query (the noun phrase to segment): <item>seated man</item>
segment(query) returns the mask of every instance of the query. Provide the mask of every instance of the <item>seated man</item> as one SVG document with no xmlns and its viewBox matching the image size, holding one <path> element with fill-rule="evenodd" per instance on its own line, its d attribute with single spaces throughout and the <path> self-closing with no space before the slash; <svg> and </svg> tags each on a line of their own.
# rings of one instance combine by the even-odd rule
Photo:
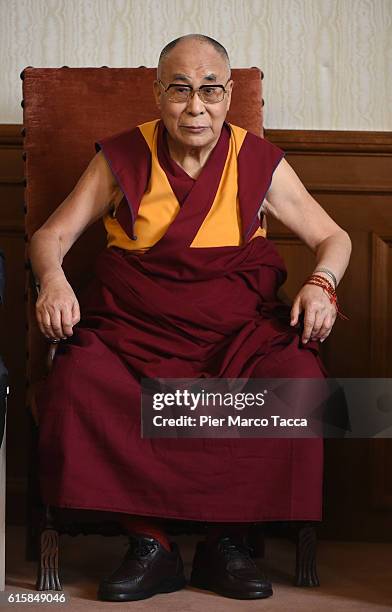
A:
<svg viewBox="0 0 392 612">
<path fill-rule="evenodd" d="M 351 249 L 349 237 L 311 197 L 276 146 L 225 121 L 233 89 L 227 52 L 217 41 L 201 35 L 187 35 L 168 44 L 161 53 L 154 93 L 162 118 L 104 139 L 73 191 L 32 238 L 30 254 L 34 271 L 41 287 L 35 311 L 41 331 L 48 339 L 61 340 L 45 389 L 38 398 L 40 474 L 43 501 L 54 506 L 116 512 L 130 535 L 130 548 L 120 567 L 100 584 L 99 597 L 104 600 L 137 600 L 184 587 L 183 564 L 176 544 L 169 542 L 163 526 L 164 518 L 207 522 L 207 538 L 197 546 L 190 583 L 236 599 L 264 598 L 272 595 L 271 584 L 251 559 L 246 544 L 246 526 L 259 521 L 322 520 L 323 440 L 316 439 L 142 439 L 140 433 L 140 378 L 253 377 L 325 377 L 318 353 L 318 342 L 327 339 L 336 317 L 336 287 L 347 266 Z M 262 213 L 279 219 L 315 252 L 317 274 L 301 287 L 290 311 L 275 295 L 286 276 L 284 264 L 260 226 L 260 204 Z M 97 259 L 94 279 L 82 296 L 80 306 L 61 269 L 64 256 L 84 230 L 102 216 L 108 233 L 108 247 Z"/>
</svg>

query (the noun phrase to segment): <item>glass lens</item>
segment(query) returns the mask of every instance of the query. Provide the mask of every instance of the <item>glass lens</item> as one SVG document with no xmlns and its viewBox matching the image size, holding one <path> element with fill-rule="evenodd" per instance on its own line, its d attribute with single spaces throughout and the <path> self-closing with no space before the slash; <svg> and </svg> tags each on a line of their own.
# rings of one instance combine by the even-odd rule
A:
<svg viewBox="0 0 392 612">
<path fill-rule="evenodd" d="M 219 86 L 202 86 L 199 90 L 199 95 L 203 102 L 208 103 L 216 103 L 222 101 L 224 96 L 224 90 Z"/>
<path fill-rule="evenodd" d="M 190 93 L 192 90 L 192 88 L 187 86 L 181 85 L 170 85 L 167 92 L 169 101 L 178 102 L 186 102 Z"/>
</svg>

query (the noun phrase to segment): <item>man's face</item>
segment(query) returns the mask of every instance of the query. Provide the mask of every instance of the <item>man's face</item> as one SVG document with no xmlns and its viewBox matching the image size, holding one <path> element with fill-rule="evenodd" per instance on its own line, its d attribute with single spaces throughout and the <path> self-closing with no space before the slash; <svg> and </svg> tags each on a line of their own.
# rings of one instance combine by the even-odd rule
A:
<svg viewBox="0 0 392 612">
<path fill-rule="evenodd" d="M 221 102 L 210 104 L 203 103 L 197 94 L 193 95 L 187 102 L 173 102 L 168 99 L 170 90 L 166 93 L 158 81 L 154 81 L 154 92 L 157 104 L 160 109 L 162 119 L 172 140 L 178 145 L 187 148 L 209 148 L 217 142 L 230 104 L 233 81 L 227 82 L 229 77 L 229 69 L 223 57 L 208 43 L 193 40 L 180 42 L 168 55 L 164 60 L 159 78 L 166 88 L 172 83 L 190 85 L 193 89 L 197 89 L 202 85 L 224 85 L 227 92 Z"/>
</svg>

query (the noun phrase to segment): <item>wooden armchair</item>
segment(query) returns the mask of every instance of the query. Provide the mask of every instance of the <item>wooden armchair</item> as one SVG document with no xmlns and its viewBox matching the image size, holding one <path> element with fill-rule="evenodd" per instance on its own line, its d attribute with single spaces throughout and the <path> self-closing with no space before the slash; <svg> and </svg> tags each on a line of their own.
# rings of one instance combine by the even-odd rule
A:
<svg viewBox="0 0 392 612">
<path fill-rule="evenodd" d="M 25 206 L 26 242 L 70 192 L 95 152 L 94 142 L 104 137 L 158 117 L 152 91 L 152 83 L 155 77 L 155 70 L 146 68 L 81 68 L 37 69 L 29 67 L 22 71 L 24 120 L 24 150 L 26 189 Z M 34 404 L 34 390 L 46 377 L 49 345 L 38 329 L 35 317 L 35 289 L 27 258 L 26 264 L 27 274 L 26 286 L 28 329 L 28 407 L 31 418 L 31 456 L 29 482 L 27 556 L 30 560 L 39 557 L 37 589 L 61 589 L 58 573 L 58 537 L 60 533 L 76 534 L 99 533 L 110 535 L 122 532 L 118 524 L 92 519 L 88 512 L 67 511 L 43 506 L 40 497 L 37 474 L 36 448 L 38 420 Z M 228 120 L 257 134 L 262 134 L 262 74 L 258 68 L 232 70 L 236 84 Z M 105 235 L 102 222 L 96 222 L 77 242 L 65 258 L 64 269 L 68 279 L 77 293 L 90 277 L 93 261 L 98 252 L 105 247 Z M 297 552 L 295 585 L 314 586 L 319 584 L 315 567 L 315 531 L 312 523 L 297 523 Z M 255 554 L 262 553 L 263 544 L 261 528 L 254 529 Z M 242 96 L 241 83 L 246 83 L 253 95 Z M 197 529 L 197 525 L 186 523 L 181 530 Z M 53 355 L 53 347 L 50 347 L 49 362 Z M 179 526 L 171 524 L 172 532 Z"/>
</svg>

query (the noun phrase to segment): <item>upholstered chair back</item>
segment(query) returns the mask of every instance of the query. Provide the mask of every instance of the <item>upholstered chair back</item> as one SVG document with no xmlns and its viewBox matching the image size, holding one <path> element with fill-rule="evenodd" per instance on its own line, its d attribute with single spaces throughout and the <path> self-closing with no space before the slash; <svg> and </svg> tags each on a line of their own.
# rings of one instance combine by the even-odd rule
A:
<svg viewBox="0 0 392 612">
<path fill-rule="evenodd" d="M 70 192 L 95 153 L 94 144 L 97 140 L 147 121 L 153 120 L 159 116 L 152 91 L 156 70 L 151 68 L 64 68 L 57 69 L 28 67 L 23 72 L 24 144 L 26 190 L 25 197 L 26 214 L 25 218 L 26 242 Z M 235 82 L 228 121 L 262 136 L 262 72 L 256 68 L 232 70 L 232 75 Z M 89 280 L 95 255 L 105 246 L 105 235 L 102 221 L 98 221 L 79 238 L 64 260 L 64 268 L 68 279 L 76 291 Z M 47 345 L 36 324 L 34 310 L 35 295 L 31 280 L 31 274 L 27 274 L 26 292 L 28 303 L 28 378 L 32 384 L 44 376 Z"/>
</svg>

